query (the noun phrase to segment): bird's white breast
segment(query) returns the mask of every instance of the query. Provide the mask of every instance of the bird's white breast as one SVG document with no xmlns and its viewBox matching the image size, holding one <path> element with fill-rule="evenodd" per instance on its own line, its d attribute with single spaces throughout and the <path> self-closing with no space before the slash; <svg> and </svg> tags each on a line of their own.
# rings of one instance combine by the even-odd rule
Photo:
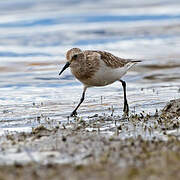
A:
<svg viewBox="0 0 180 180">
<path fill-rule="evenodd" d="M 100 66 L 97 72 L 95 72 L 95 73 L 90 79 L 86 80 L 87 81 L 83 83 L 90 86 L 104 86 L 112 83 L 116 81 L 121 79 L 122 76 L 126 73 L 129 68 L 129 66 L 126 66 L 117 68 L 113 68 L 109 66 L 108 66 L 104 63 L 105 62 L 101 60 L 99 66 L 100 64 Z"/>
</svg>

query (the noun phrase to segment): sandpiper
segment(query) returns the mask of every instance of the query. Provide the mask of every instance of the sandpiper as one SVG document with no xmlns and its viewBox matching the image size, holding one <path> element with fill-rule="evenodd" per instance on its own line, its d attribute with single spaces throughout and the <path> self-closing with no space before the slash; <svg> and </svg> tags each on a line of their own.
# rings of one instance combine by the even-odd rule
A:
<svg viewBox="0 0 180 180">
<path fill-rule="evenodd" d="M 125 114 L 128 114 L 129 110 L 129 108 L 126 96 L 126 82 L 121 79 L 123 75 L 125 75 L 129 68 L 130 68 L 135 64 L 142 61 L 139 60 L 127 59 L 120 58 L 108 52 L 102 51 L 92 50 L 88 50 L 82 51 L 81 49 L 77 48 L 73 48 L 69 50 L 68 50 L 66 54 L 66 56 L 67 62 L 63 68 L 60 72 L 59 75 L 61 75 L 63 71 L 69 67 L 70 67 L 72 73 L 79 81 L 83 83 L 84 86 L 82 96 L 79 103 L 72 113 L 71 112 L 71 116 L 76 116 L 77 114 L 77 110 L 83 101 L 84 101 L 86 89 L 93 86 L 105 86 L 114 83 L 115 81 L 119 81 L 122 83 L 124 95 L 124 106 L 123 110 Z"/>
</svg>

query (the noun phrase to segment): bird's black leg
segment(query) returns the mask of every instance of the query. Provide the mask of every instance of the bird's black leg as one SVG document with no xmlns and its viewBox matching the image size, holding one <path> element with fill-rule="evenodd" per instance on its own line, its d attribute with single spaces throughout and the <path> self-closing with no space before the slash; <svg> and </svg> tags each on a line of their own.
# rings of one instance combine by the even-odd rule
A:
<svg viewBox="0 0 180 180">
<path fill-rule="evenodd" d="M 76 112 L 79 107 L 84 100 L 85 96 L 85 93 L 87 89 L 87 87 L 84 87 L 83 91 L 82 96 L 79 103 L 72 113 L 71 114 L 70 116 L 73 117 L 71 116 L 76 116 L 77 114 L 77 112 Z"/>
<path fill-rule="evenodd" d="M 126 96 L 126 82 L 122 80 L 119 81 L 122 83 L 124 94 L 124 105 L 123 112 L 127 114 L 128 114 L 129 110 L 129 108 Z"/>
</svg>

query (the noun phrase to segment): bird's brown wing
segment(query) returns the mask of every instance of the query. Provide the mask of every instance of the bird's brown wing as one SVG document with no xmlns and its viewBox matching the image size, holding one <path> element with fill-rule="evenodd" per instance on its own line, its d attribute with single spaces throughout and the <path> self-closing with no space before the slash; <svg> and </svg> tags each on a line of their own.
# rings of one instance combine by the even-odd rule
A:
<svg viewBox="0 0 180 180">
<path fill-rule="evenodd" d="M 123 67 L 126 65 L 130 65 L 134 64 L 138 62 L 141 62 L 141 60 L 132 59 L 128 59 L 120 58 L 108 52 L 104 51 L 89 50 L 85 50 L 87 51 L 84 51 L 88 60 L 93 61 L 97 61 L 97 59 L 101 60 L 108 66 L 112 68 L 116 68 Z"/>
<path fill-rule="evenodd" d="M 115 56 L 112 54 L 105 51 L 93 51 L 99 53 L 101 57 L 101 61 L 102 59 L 106 65 L 112 68 L 124 67 L 124 66 L 130 62 L 132 61 L 130 59 L 126 59 L 120 58 L 116 56 Z"/>
</svg>

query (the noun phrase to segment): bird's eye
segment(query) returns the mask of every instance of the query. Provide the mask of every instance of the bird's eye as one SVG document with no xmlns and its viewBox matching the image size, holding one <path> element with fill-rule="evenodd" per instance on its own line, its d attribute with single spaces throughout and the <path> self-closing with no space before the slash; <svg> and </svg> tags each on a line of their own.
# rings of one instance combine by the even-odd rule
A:
<svg viewBox="0 0 180 180">
<path fill-rule="evenodd" d="M 76 53 L 73 57 L 74 60 L 76 60 L 78 55 Z"/>
</svg>

